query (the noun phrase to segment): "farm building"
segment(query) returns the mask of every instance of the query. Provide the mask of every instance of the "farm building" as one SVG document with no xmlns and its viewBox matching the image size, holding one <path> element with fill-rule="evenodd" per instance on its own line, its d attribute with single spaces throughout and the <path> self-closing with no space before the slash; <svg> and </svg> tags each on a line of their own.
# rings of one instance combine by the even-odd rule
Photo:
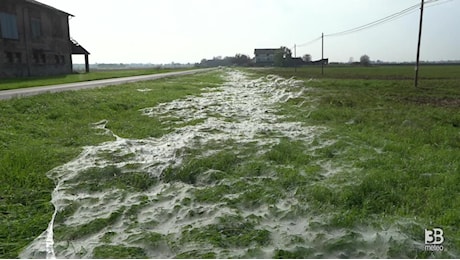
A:
<svg viewBox="0 0 460 260">
<path fill-rule="evenodd" d="M 254 50 L 255 58 L 255 64 L 258 66 L 273 66 L 275 62 L 275 53 L 281 50 L 280 49 L 280 48 L 276 49 L 256 49 Z"/>
<path fill-rule="evenodd" d="M 86 67 L 88 72 L 88 58 L 89 52 L 80 45 L 75 40 L 71 40 L 69 30 L 69 20 L 70 14 L 34 0 L 0 0 L 0 78 L 68 74 L 72 72 L 72 54 L 80 54 L 85 55 Z"/>
</svg>

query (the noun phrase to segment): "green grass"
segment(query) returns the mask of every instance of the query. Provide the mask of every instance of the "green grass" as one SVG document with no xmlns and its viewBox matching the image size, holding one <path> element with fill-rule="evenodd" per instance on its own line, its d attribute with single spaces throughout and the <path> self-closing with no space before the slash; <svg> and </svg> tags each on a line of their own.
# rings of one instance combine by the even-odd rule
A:
<svg viewBox="0 0 460 260">
<path fill-rule="evenodd" d="M 195 158 L 184 164 L 178 169 L 168 168 L 163 174 L 163 180 L 166 182 L 179 181 L 190 184 L 196 184 L 198 177 L 208 170 L 212 170 L 217 171 L 208 175 L 206 179 L 201 181 L 203 185 L 204 184 L 211 184 L 217 182 L 217 181 L 226 177 L 226 170 L 230 169 L 239 161 L 237 157 L 234 153 L 226 152 L 221 152 L 209 158 L 201 158 L 195 159 Z"/>
<path fill-rule="evenodd" d="M 283 113 L 290 116 L 289 120 L 305 122 L 309 124 L 327 126 L 331 130 L 321 138 L 338 140 L 335 144 L 316 152 L 322 158 L 329 158 L 339 165 L 352 165 L 354 170 L 337 175 L 313 185 L 313 189 L 304 189 L 306 202 L 313 205 L 318 214 L 337 213 L 330 224 L 340 228 L 352 228 L 358 225 L 368 225 L 372 223 L 391 223 L 399 219 L 415 219 L 419 224 L 417 232 L 409 233 L 411 238 L 423 244 L 423 228 L 442 227 L 445 233 L 447 252 L 458 254 L 460 247 L 460 231 L 458 227 L 460 212 L 460 97 L 460 66 L 431 66 L 421 68 L 421 88 L 415 90 L 412 80 L 404 80 L 410 76 L 408 67 L 334 68 L 327 68 L 324 78 L 305 83 L 313 89 L 305 95 L 317 99 L 317 105 L 313 110 L 308 103 L 301 106 L 301 100 L 292 100 L 282 107 Z M 317 67 L 297 70 L 285 69 L 268 70 L 263 73 L 271 73 L 308 80 L 313 77 L 319 77 Z M 391 253 L 401 257 L 426 257 L 434 255 L 438 257 L 446 257 L 446 253 L 436 254 L 407 249 Z"/>
<path fill-rule="evenodd" d="M 137 69 L 115 70 L 109 70 L 93 71 L 89 73 L 77 73 L 65 75 L 54 76 L 36 77 L 22 78 L 4 79 L 0 79 L 0 90 L 6 90 L 24 88 L 41 86 L 61 84 L 96 80 L 114 78 L 143 75 L 163 73 L 175 71 L 180 71 L 184 69 L 164 69 L 156 68 L 154 69 Z"/>
<path fill-rule="evenodd" d="M 460 221 L 460 97 L 460 66 L 425 66 L 421 68 L 421 88 L 415 90 L 412 79 L 413 68 L 404 66 L 386 67 L 327 67 L 325 76 L 321 77 L 319 68 L 285 69 L 267 69 L 256 72 L 259 76 L 270 73 L 304 79 L 308 88 L 303 97 L 280 104 L 278 113 L 287 117 L 283 120 L 328 127 L 328 131 L 315 138 L 312 145 L 319 145 L 325 141 L 335 142 L 309 152 L 310 144 L 285 138 L 275 145 L 262 147 L 230 141 L 213 143 L 203 147 L 195 147 L 182 152 L 183 165 L 165 170 L 159 180 L 173 184 L 182 182 L 194 187 L 189 197 L 183 199 L 178 206 L 199 205 L 217 205 L 229 208 L 235 212 L 250 212 L 266 207 L 268 211 L 263 217 L 251 214 L 245 218 L 237 214 L 222 216 L 213 223 L 199 228 L 184 228 L 179 239 L 151 232 L 131 237 L 137 247 L 102 244 L 94 250 L 94 257 L 147 258 L 149 250 L 167 246 L 179 258 L 212 258 L 232 255 L 227 252 L 237 249 L 246 257 L 302 258 L 373 257 L 367 253 L 383 250 L 389 258 L 451 257 L 460 251 L 460 231 L 457 226 Z M 53 210 L 49 202 L 54 184 L 44 176 L 47 171 L 74 158 L 84 146 L 115 139 L 91 127 L 92 123 L 105 119 L 109 120 L 107 127 L 122 137 L 136 138 L 159 137 L 178 126 L 171 122 L 142 116 L 139 109 L 200 92 L 201 88 L 221 82 L 218 72 L 208 74 L 69 93 L 48 94 L 24 99 L 0 102 L 0 178 L 1 192 L 0 257 L 17 257 L 18 252 L 45 229 Z M 111 167 L 90 169 L 76 181 L 89 184 L 84 189 L 105 189 L 113 186 L 127 190 L 143 191 L 158 180 L 148 180 L 142 171 L 126 177 L 122 172 L 130 170 L 127 166 L 122 169 Z M 435 254 L 421 251 L 407 240 L 368 241 L 357 231 L 361 228 L 381 231 L 396 226 L 411 240 L 423 243 L 423 228 L 440 227 L 444 229 L 446 252 Z M 308 228 L 312 235 L 313 242 L 294 234 L 286 237 L 292 244 L 292 248 L 275 248 L 273 256 L 267 256 L 263 249 L 271 243 L 272 233 L 259 225 L 263 219 L 291 222 L 299 220 L 309 221 Z M 145 199 L 121 212 L 69 229 L 56 230 L 56 234 L 67 239 L 76 239 L 118 222 L 121 213 L 124 217 L 135 216 L 149 201 Z M 79 205 L 71 205 L 57 215 L 56 224 L 60 223 L 77 209 Z M 98 155 L 117 163 L 132 155 L 119 156 L 116 152 Z M 274 205 L 291 200 L 298 201 L 281 210 Z M 328 176 L 325 161 L 340 170 Z M 101 239 L 101 243 L 112 243 L 113 234 L 107 233 Z M 202 156 L 207 149 L 218 150 L 215 154 Z M 187 214 L 192 217 L 202 213 L 191 209 Z M 152 88 L 150 92 L 136 92 L 140 88 Z M 343 232 L 335 238 L 326 236 L 335 232 Z M 144 228 L 154 227 L 160 223 L 153 221 Z M 197 243 L 203 250 L 187 247 Z M 311 220 L 312 216 L 319 217 L 319 221 Z M 102 183 L 94 184 L 94 177 Z"/>
<path fill-rule="evenodd" d="M 359 79 L 382 80 L 413 80 L 415 76 L 414 65 L 402 65 L 372 66 L 368 67 L 340 65 L 328 65 L 324 67 L 324 74 L 322 74 L 321 66 L 310 66 L 298 68 L 272 68 L 264 69 L 262 73 L 271 73 L 286 77 L 297 76 L 307 80 L 314 78 L 337 79 Z M 419 71 L 419 76 L 421 80 L 425 79 L 442 81 L 447 80 L 456 80 L 460 79 L 460 66 L 456 65 L 421 65 Z"/>
<path fill-rule="evenodd" d="M 107 259 L 111 258 L 122 259 L 143 259 L 147 258 L 147 256 L 142 248 L 134 247 L 115 246 L 107 245 L 102 245 L 104 246 L 99 246 L 95 248 L 93 253 L 95 259 Z"/>
<path fill-rule="evenodd" d="M 107 126 L 120 136 L 127 138 L 137 138 L 158 137 L 170 131 L 170 124 L 162 125 L 158 119 L 145 116 L 138 110 L 189 95 L 200 93 L 204 87 L 212 87 L 223 81 L 218 72 L 203 74 L 102 88 L 98 89 L 40 95 L 28 98 L 7 100 L 0 103 L 0 258 L 15 258 L 23 247 L 29 243 L 45 230 L 53 211 L 50 194 L 54 187 L 53 181 L 47 178 L 45 174 L 50 170 L 69 161 L 81 152 L 83 146 L 96 144 L 115 139 L 108 135 L 102 135 L 103 131 L 92 128 L 92 124 L 105 119 L 109 121 Z M 137 189 L 144 189 L 147 184 L 142 172 L 132 178 L 119 177 L 125 184 Z M 138 92 L 137 89 L 148 88 L 152 90 L 148 92 Z"/>
<path fill-rule="evenodd" d="M 120 189 L 134 191 L 145 191 L 158 182 L 146 172 L 122 172 L 122 170 L 113 166 L 108 166 L 103 168 L 91 168 L 83 172 L 69 182 L 77 184 L 73 188 L 75 192 L 82 191 L 86 191 L 93 192 L 110 189 Z"/>
<path fill-rule="evenodd" d="M 101 218 L 95 219 L 88 223 L 83 225 L 78 226 L 74 226 L 70 228 L 63 228 L 59 225 L 54 228 L 54 237 L 58 240 L 64 240 L 69 241 L 83 238 L 88 235 L 96 233 L 105 228 L 116 223 L 119 218 L 125 210 L 123 206 L 122 208 L 112 213 L 109 217 L 105 218 Z"/>
<path fill-rule="evenodd" d="M 261 246 L 268 244 L 270 240 L 270 231 L 255 228 L 255 223 L 249 219 L 244 219 L 240 216 L 227 216 L 225 217 L 220 217 L 217 224 L 209 225 L 205 227 L 192 229 L 183 231 L 181 239 L 187 242 L 202 243 L 205 245 L 208 243 L 216 247 L 223 248 L 237 248 L 241 247 L 245 248 L 252 245 Z"/>
</svg>

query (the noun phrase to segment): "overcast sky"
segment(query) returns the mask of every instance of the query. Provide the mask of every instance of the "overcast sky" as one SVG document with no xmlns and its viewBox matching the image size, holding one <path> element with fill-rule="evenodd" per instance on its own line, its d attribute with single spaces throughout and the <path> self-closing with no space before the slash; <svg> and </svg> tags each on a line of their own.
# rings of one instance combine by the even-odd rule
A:
<svg viewBox="0 0 460 260">
<path fill-rule="evenodd" d="M 330 34 L 354 28 L 391 15 L 421 2 L 420 0 L 129 0 L 38 0 L 74 15 L 70 22 L 70 35 L 91 52 L 90 63 L 143 63 L 198 62 L 203 58 L 211 59 L 216 56 L 232 56 L 238 53 L 254 56 L 254 48 L 274 48 L 285 46 L 293 50 L 294 44 L 301 45 L 319 37 L 321 33 Z M 418 9 L 404 17 L 353 34 L 325 38 L 325 57 L 329 57 L 331 61 L 347 62 L 352 58 L 356 61 L 364 54 L 370 55 L 371 60 L 394 61 L 415 61 L 420 11 Z M 421 56 L 421 60 L 460 60 L 460 0 L 439 0 L 425 9 Z M 310 53 L 314 60 L 321 58 L 321 41 L 317 41 L 309 45 L 297 48 L 297 56 Z"/>
</svg>

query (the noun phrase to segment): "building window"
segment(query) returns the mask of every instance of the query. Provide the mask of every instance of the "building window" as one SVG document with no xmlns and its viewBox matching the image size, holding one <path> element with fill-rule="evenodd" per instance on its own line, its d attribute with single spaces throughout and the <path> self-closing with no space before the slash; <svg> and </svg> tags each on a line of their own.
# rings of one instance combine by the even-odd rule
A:
<svg viewBox="0 0 460 260">
<path fill-rule="evenodd" d="M 38 64 L 39 62 L 39 53 L 38 52 L 34 52 L 33 55 L 33 57 L 34 63 Z"/>
<path fill-rule="evenodd" d="M 15 63 L 19 63 L 18 64 L 22 63 L 22 53 L 18 52 L 16 52 L 15 55 Z"/>
<path fill-rule="evenodd" d="M 14 61 L 14 56 L 12 52 L 5 52 L 8 63 L 13 63 Z"/>
<path fill-rule="evenodd" d="M 1 37 L 5 39 L 19 39 L 17 20 L 16 15 L 0 12 L 0 23 Z"/>
<path fill-rule="evenodd" d="M 33 52 L 33 59 L 35 64 L 46 64 L 46 62 L 47 62 L 45 53 L 42 52 L 44 51 L 37 50 Z"/>
<path fill-rule="evenodd" d="M 65 60 L 64 55 L 55 55 L 55 64 L 65 64 Z"/>
<path fill-rule="evenodd" d="M 59 15 L 50 15 L 49 19 L 51 20 L 52 27 L 52 36 L 57 38 L 61 38 L 65 36 L 65 20 Z"/>
<path fill-rule="evenodd" d="M 7 62 L 12 64 L 14 63 L 21 64 L 22 62 L 22 53 L 20 52 L 5 52 L 5 57 L 6 55 Z"/>
<path fill-rule="evenodd" d="M 31 18 L 31 30 L 33 39 L 37 39 L 41 37 L 42 36 L 41 27 L 41 23 L 40 19 L 35 18 Z"/>
</svg>

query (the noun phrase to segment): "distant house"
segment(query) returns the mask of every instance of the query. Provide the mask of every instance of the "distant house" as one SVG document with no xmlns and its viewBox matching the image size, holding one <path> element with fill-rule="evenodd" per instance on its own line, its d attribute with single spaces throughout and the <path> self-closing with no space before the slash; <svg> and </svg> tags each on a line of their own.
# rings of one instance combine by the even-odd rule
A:
<svg viewBox="0 0 460 260">
<path fill-rule="evenodd" d="M 256 49 L 254 50 L 255 58 L 255 65 L 258 66 L 273 66 L 275 63 L 275 53 L 280 51 L 280 48 L 276 48 L 278 49 Z"/>
<path fill-rule="evenodd" d="M 329 59 L 327 58 L 323 58 L 325 59 L 315 60 L 317 61 L 313 61 L 309 64 L 318 65 L 328 65 L 329 63 Z"/>
<path fill-rule="evenodd" d="M 303 58 L 293 57 L 295 58 L 291 58 L 289 62 L 289 66 L 291 66 L 296 67 L 305 65 L 305 62 L 301 59 Z"/>
<path fill-rule="evenodd" d="M 0 78 L 51 75 L 68 74 L 72 72 L 72 54 L 80 54 L 85 55 L 86 67 L 88 72 L 88 56 L 90 53 L 75 41 L 70 39 L 69 26 L 69 17 L 73 15 L 44 4 L 34 0 L 0 0 Z"/>
</svg>

